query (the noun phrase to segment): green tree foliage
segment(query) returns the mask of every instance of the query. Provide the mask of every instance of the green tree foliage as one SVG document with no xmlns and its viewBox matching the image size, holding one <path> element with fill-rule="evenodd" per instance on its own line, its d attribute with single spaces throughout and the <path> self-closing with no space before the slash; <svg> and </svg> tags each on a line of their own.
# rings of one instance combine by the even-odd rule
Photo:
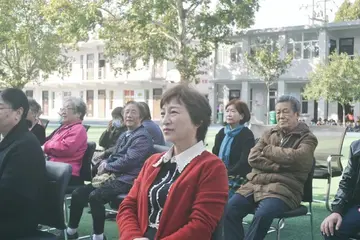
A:
<svg viewBox="0 0 360 240">
<path fill-rule="evenodd" d="M 277 82 L 280 76 L 284 74 L 291 65 L 293 58 L 293 54 L 286 54 L 283 58 L 281 49 L 274 43 L 268 43 L 257 48 L 251 53 L 246 55 L 248 65 L 254 73 L 255 75 L 259 76 L 261 81 L 265 83 L 267 90 L 267 112 L 269 112 L 269 100 L 270 88 L 273 84 Z"/>
<path fill-rule="evenodd" d="M 28 83 L 34 81 L 40 81 L 40 74 L 42 79 L 48 78 L 49 74 L 55 71 L 62 73 L 66 73 L 68 61 L 64 54 L 63 42 L 60 36 L 54 33 L 52 25 L 43 18 L 42 11 L 42 7 L 48 1 L 44 0 L 31 0 L 27 1 L 19 0 L 0 0 L 0 87 L 13 87 L 22 88 Z"/>
<path fill-rule="evenodd" d="M 318 100 L 323 99 L 332 102 L 339 102 L 343 107 L 343 122 L 345 122 L 345 105 L 354 101 L 360 100 L 360 57 L 356 56 L 352 58 L 345 53 L 335 54 L 330 56 L 328 63 L 321 63 L 317 65 L 315 71 L 309 74 L 309 81 L 304 90 L 303 96 L 308 99 Z"/>
<path fill-rule="evenodd" d="M 49 0 L 49 10 L 52 21 L 59 24 L 58 28 L 68 33 L 67 28 L 76 29 L 84 33 L 94 26 L 92 21 L 98 17 L 99 37 L 107 41 L 105 54 L 112 64 L 113 68 L 119 72 L 126 72 L 139 66 L 146 66 L 151 63 L 166 60 L 174 63 L 181 75 L 181 80 L 188 82 L 195 80 L 200 67 L 204 65 L 218 43 L 225 42 L 234 32 L 234 28 L 246 28 L 254 24 L 254 15 L 258 8 L 258 0 L 241 1 L 237 0 L 219 0 L 215 6 L 211 0 L 126 0 L 118 0 L 98 2 L 94 1 L 68 0 L 59 0 L 63 3 L 57 4 L 58 0 Z M 84 16 L 83 12 L 88 14 L 79 22 L 76 16 Z M 78 35 L 77 31 L 71 31 L 70 34 Z M 101 10 L 101 16 L 96 10 Z M 117 64 L 120 58 L 122 64 Z M 56 15 L 60 11 L 62 15 Z"/>
<path fill-rule="evenodd" d="M 360 19 L 360 0 L 355 0 L 352 4 L 350 0 L 344 0 L 337 12 L 336 11 L 335 20 L 333 20 L 337 22 L 342 21 L 350 21 Z"/>
</svg>

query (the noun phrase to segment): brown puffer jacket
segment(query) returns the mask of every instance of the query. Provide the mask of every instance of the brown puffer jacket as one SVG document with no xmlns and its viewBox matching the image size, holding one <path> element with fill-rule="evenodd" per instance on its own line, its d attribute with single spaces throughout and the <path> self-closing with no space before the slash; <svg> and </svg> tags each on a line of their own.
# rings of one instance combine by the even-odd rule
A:
<svg viewBox="0 0 360 240">
<path fill-rule="evenodd" d="M 253 169 L 247 176 L 248 182 L 236 192 L 244 196 L 247 196 L 253 193 L 255 202 L 261 201 L 263 199 L 273 197 L 283 200 L 289 207 L 293 209 L 299 206 L 301 202 L 303 194 L 303 189 L 309 173 L 311 171 L 314 159 L 314 152 L 318 143 L 317 139 L 310 131 L 308 127 L 305 123 L 299 122 L 296 128 L 286 134 L 277 126 L 264 133 L 260 140 L 251 151 L 249 155 L 249 164 Z"/>
</svg>

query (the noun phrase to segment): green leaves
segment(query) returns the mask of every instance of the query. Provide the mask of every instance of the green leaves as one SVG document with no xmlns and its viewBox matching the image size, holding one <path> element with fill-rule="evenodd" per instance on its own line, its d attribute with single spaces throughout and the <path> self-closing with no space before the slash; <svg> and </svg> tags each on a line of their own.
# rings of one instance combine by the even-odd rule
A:
<svg viewBox="0 0 360 240">
<path fill-rule="evenodd" d="M 305 87 L 303 96 L 309 99 L 313 99 L 318 100 L 322 98 L 329 101 L 336 101 L 343 105 L 360 99 L 360 56 L 351 57 L 344 53 L 340 54 L 334 54 L 329 57 L 329 62 L 317 65 L 315 71 L 309 75 L 310 82 Z"/>
<path fill-rule="evenodd" d="M 249 66 L 255 74 L 259 76 L 261 80 L 265 83 L 268 88 L 274 83 L 278 80 L 281 75 L 284 74 L 291 64 L 293 57 L 292 55 L 288 54 L 284 57 L 281 57 L 281 52 L 279 48 L 274 44 L 269 44 L 271 45 L 266 45 L 258 47 L 253 54 L 247 54 L 246 57 Z"/>
<path fill-rule="evenodd" d="M 335 18 L 335 22 L 344 21 L 350 21 L 360 19 L 360 0 L 355 0 L 352 4 L 350 0 L 345 0 L 341 5 L 336 13 Z"/>
<path fill-rule="evenodd" d="M 150 63 L 166 60 L 174 63 L 176 68 L 180 71 L 183 81 L 189 82 L 196 81 L 199 70 L 205 61 L 212 53 L 216 43 L 228 42 L 229 37 L 233 35 L 235 28 L 248 28 L 254 21 L 254 13 L 259 9 L 258 0 L 219 0 L 217 6 L 210 0 L 116 0 L 112 1 L 50 0 L 50 4 L 46 5 L 46 17 L 58 25 L 55 29 L 65 35 L 64 39 L 71 41 L 84 38 L 87 31 L 99 27 L 99 37 L 107 41 L 105 54 L 115 70 L 120 73 L 127 72 L 133 69 L 147 67 Z M 96 12 L 100 9 L 101 15 Z"/>
<path fill-rule="evenodd" d="M 10 1 L 4 0 L 0 0 L 0 87 L 14 87 L 23 88 L 27 83 L 32 81 L 39 82 L 41 73 L 43 79 L 46 79 L 51 72 L 58 71 L 65 74 L 68 62 L 62 51 L 62 41 L 59 35 L 54 32 L 53 27 L 44 17 L 42 10 L 43 6 L 47 4 L 47 0 L 32 0 L 28 1 L 16 0 Z"/>
</svg>

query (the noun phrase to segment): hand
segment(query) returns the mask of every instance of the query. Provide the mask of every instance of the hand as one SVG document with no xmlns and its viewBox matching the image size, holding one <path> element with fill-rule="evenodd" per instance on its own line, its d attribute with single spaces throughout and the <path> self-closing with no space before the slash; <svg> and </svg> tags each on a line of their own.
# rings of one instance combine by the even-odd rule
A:
<svg viewBox="0 0 360 240">
<path fill-rule="evenodd" d="M 106 164 L 107 164 L 106 161 L 104 161 L 101 163 L 100 164 L 98 168 L 98 174 L 101 174 L 105 172 Z"/>
<path fill-rule="evenodd" d="M 326 218 L 324 220 L 321 225 L 320 229 L 323 234 L 327 236 L 333 236 L 334 234 L 334 225 L 336 230 L 339 230 L 340 227 L 342 222 L 342 218 L 340 214 L 338 213 L 332 213 Z"/>
</svg>

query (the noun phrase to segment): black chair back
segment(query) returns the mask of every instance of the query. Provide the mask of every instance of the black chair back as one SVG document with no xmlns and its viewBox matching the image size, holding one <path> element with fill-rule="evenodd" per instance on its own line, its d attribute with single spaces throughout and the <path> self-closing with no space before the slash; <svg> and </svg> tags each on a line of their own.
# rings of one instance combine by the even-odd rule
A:
<svg viewBox="0 0 360 240">
<path fill-rule="evenodd" d="M 87 148 L 82 161 L 82 166 L 80 170 L 80 177 L 81 177 L 83 181 L 90 181 L 92 180 L 91 163 L 96 147 L 96 143 L 94 142 L 88 142 L 87 144 Z"/>
<path fill-rule="evenodd" d="M 41 123 L 44 127 L 46 129 L 49 123 L 49 120 L 47 119 L 39 118 L 39 119 Z"/>
<path fill-rule="evenodd" d="M 166 152 L 172 147 L 168 146 L 162 145 L 157 145 L 155 143 L 153 147 L 154 153 L 161 153 Z"/>
<path fill-rule="evenodd" d="M 304 189 L 303 202 L 309 202 L 309 203 L 313 202 L 313 178 L 315 167 L 316 162 L 314 158 L 314 160 L 313 165 L 311 170 L 306 181 L 304 185 Z"/>
<path fill-rule="evenodd" d="M 47 226 L 56 228 L 62 230 L 66 228 L 64 214 L 64 208 L 63 208 L 65 193 L 66 189 L 71 177 L 72 171 L 71 165 L 63 163 L 47 161 L 46 164 L 47 182 L 44 190 L 42 194 L 44 196 L 40 199 L 41 207 L 39 214 L 39 223 Z"/>
<path fill-rule="evenodd" d="M 88 131 L 91 126 L 89 125 L 84 125 L 86 124 L 83 125 L 86 130 L 87 133 Z"/>
<path fill-rule="evenodd" d="M 220 220 L 212 235 L 212 236 L 211 240 L 224 240 L 224 215 Z"/>
</svg>

